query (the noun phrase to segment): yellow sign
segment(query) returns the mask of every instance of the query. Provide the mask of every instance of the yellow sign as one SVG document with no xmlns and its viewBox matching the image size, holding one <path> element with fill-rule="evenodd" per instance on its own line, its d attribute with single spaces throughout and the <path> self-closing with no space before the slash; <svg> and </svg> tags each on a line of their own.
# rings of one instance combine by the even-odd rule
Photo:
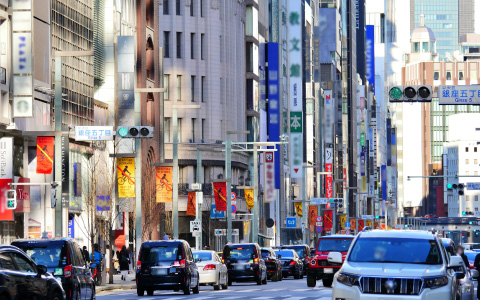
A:
<svg viewBox="0 0 480 300">
<path fill-rule="evenodd" d="M 346 215 L 339 215 L 341 227 L 342 228 L 344 229 L 345 227 L 346 219 Z"/>
<path fill-rule="evenodd" d="M 118 188 L 119 198 L 128 198 L 135 197 L 135 167 L 134 158 L 117 158 L 117 172 Z"/>
<path fill-rule="evenodd" d="M 302 203 L 300 202 L 295 202 L 295 206 L 296 210 L 298 216 L 303 217 Z"/>
<path fill-rule="evenodd" d="M 156 202 L 172 202 L 172 167 L 156 167 Z"/>
<path fill-rule="evenodd" d="M 245 192 L 245 196 L 247 207 L 248 209 L 252 209 L 254 206 L 254 202 L 253 189 L 245 189 L 244 192 Z"/>
<path fill-rule="evenodd" d="M 367 220 L 366 222 L 366 226 L 368 226 L 372 227 L 372 221 L 371 220 Z"/>
</svg>

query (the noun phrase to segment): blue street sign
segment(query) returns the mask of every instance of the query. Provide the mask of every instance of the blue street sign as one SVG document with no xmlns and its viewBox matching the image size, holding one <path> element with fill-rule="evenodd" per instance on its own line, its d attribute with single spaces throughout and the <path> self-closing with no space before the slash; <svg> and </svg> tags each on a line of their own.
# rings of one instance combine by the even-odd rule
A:
<svg viewBox="0 0 480 300">
<path fill-rule="evenodd" d="M 350 222 L 345 222 L 345 227 L 349 228 L 351 226 Z"/>
<path fill-rule="evenodd" d="M 234 213 L 235 213 L 237 209 L 235 205 L 232 205 L 231 208 L 231 212 Z"/>
<path fill-rule="evenodd" d="M 319 233 L 323 230 L 322 227 L 318 226 L 320 227 L 316 227 L 316 231 Z"/>
<path fill-rule="evenodd" d="M 214 219 L 225 218 L 225 211 L 216 211 L 216 207 L 215 204 L 212 204 L 211 207 L 211 219 Z"/>
<path fill-rule="evenodd" d="M 467 190 L 480 190 L 480 183 L 478 182 L 467 182 Z"/>
<path fill-rule="evenodd" d="M 296 222 L 296 218 L 294 217 L 289 217 L 287 218 L 286 219 L 286 227 L 289 228 L 293 228 L 297 227 Z"/>
</svg>

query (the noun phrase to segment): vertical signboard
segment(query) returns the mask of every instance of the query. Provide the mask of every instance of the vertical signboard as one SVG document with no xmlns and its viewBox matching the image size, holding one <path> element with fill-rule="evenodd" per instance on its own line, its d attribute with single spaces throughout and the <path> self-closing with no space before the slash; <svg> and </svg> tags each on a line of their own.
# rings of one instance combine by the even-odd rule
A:
<svg viewBox="0 0 480 300">
<path fill-rule="evenodd" d="M 289 37 L 287 49 L 288 53 L 288 64 L 287 71 L 289 79 L 289 93 L 290 119 L 291 175 L 292 178 L 302 178 L 303 174 L 303 124 L 302 101 L 303 97 L 302 84 L 302 22 L 301 4 L 297 1 L 289 1 L 287 22 Z"/>
<path fill-rule="evenodd" d="M 156 167 L 156 202 L 173 202 L 173 197 L 172 190 L 173 192 L 172 181 L 172 167 Z"/>
<path fill-rule="evenodd" d="M 373 93 L 375 94 L 375 67 L 374 36 L 374 25 L 366 25 L 366 39 L 365 43 L 366 47 L 365 46 L 366 60 L 366 75 L 368 82 L 372 85 L 373 89 Z"/>
<path fill-rule="evenodd" d="M 61 136 L 61 161 L 62 173 L 61 177 L 62 185 L 62 207 L 69 207 L 69 193 L 70 183 L 69 174 L 70 170 L 69 163 L 69 136 Z"/>
<path fill-rule="evenodd" d="M 134 119 L 134 92 L 135 68 L 134 70 L 135 62 L 135 49 L 134 45 L 135 41 L 133 36 L 118 36 L 118 63 L 117 67 L 118 73 L 117 79 L 118 87 L 118 126 L 133 125 Z"/>
<path fill-rule="evenodd" d="M 269 203 L 275 200 L 276 195 L 275 190 L 275 179 L 274 175 L 275 173 L 274 156 L 274 152 L 265 152 L 264 159 L 265 159 L 264 166 L 265 164 L 264 173 L 265 171 L 264 178 L 264 191 L 265 197 L 264 201 L 265 203 Z"/>
<path fill-rule="evenodd" d="M 226 211 L 227 206 L 226 191 L 226 182 L 214 182 L 213 185 L 215 201 L 216 209 L 218 211 Z"/>
<path fill-rule="evenodd" d="M 12 221 L 14 218 L 14 210 L 6 209 L 7 205 L 6 198 L 6 192 L 9 188 L 8 184 L 12 182 L 13 174 L 13 137 L 2 137 L 0 140 L 0 221 Z"/>
<path fill-rule="evenodd" d="M 54 137 L 37 137 L 37 163 L 36 174 L 51 174 L 53 169 L 54 147 Z"/>
<path fill-rule="evenodd" d="M 324 210 L 324 216 L 323 221 L 324 229 L 327 230 L 331 230 L 333 227 L 333 211 L 331 210 Z"/>
<path fill-rule="evenodd" d="M 247 206 L 247 207 L 250 211 L 254 206 L 253 191 L 253 189 L 246 189 L 244 190 L 245 194 L 245 198 Z"/>
<path fill-rule="evenodd" d="M 326 177 L 325 187 L 326 191 L 326 197 L 330 199 L 331 198 L 333 198 L 333 148 L 326 148 L 325 151 L 325 170 L 326 172 L 330 172 L 330 174 L 326 174 L 325 179 Z"/>
<path fill-rule="evenodd" d="M 188 192 L 187 206 L 186 215 L 189 216 L 196 216 L 196 192 L 192 191 L 193 192 Z"/>
<path fill-rule="evenodd" d="M 117 158 L 117 170 L 118 190 L 118 194 L 119 198 L 126 198 L 135 197 L 135 163 L 134 158 Z"/>
<path fill-rule="evenodd" d="M 320 58 L 320 48 L 321 50 L 320 43 L 321 36 L 320 19 L 322 18 L 316 17 L 314 18 L 313 41 L 313 78 L 314 82 L 319 82 L 321 81 Z M 319 16 L 319 6 L 315 4 L 314 8 L 315 12 L 314 16 Z"/>
<path fill-rule="evenodd" d="M 71 238 L 75 238 L 75 236 L 74 215 L 72 214 L 69 215 L 68 226 L 68 237 Z"/>
<path fill-rule="evenodd" d="M 384 204 L 387 199 L 387 170 L 386 165 L 382 165 L 381 168 L 381 181 L 382 199 L 382 215 L 384 215 Z"/>
<path fill-rule="evenodd" d="M 332 96 L 332 90 L 325 90 L 324 107 L 324 139 L 325 143 L 329 144 L 333 143 L 333 127 L 335 119 L 334 106 L 334 100 Z"/>
<path fill-rule="evenodd" d="M 268 87 L 267 91 L 268 97 L 268 137 L 270 142 L 278 142 L 280 137 L 280 122 L 279 81 L 278 56 L 278 43 L 267 43 L 268 65 Z M 275 189 L 280 189 L 280 146 L 276 145 L 277 150 L 274 154 L 274 159 Z"/>
</svg>

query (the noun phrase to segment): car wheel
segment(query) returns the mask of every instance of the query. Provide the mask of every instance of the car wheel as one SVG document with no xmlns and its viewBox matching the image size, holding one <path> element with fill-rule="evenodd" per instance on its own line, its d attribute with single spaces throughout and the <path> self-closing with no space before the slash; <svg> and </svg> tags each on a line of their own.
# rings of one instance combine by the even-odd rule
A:
<svg viewBox="0 0 480 300">
<path fill-rule="evenodd" d="M 186 295 L 190 295 L 191 278 L 188 278 L 186 282 L 186 284 L 183 290 L 185 296 Z"/>
<path fill-rule="evenodd" d="M 300 279 L 304 279 L 304 276 L 303 271 L 300 276 Z"/>
<path fill-rule="evenodd" d="M 294 279 L 300 279 L 300 275 L 299 272 L 294 274 Z"/>
<path fill-rule="evenodd" d="M 220 285 L 218 284 L 214 284 L 216 285 L 213 285 L 214 290 L 220 290 Z"/>
<path fill-rule="evenodd" d="M 265 284 L 266 286 L 267 282 L 267 276 L 265 273 L 265 277 L 263 281 L 262 280 L 262 284 Z"/>
<path fill-rule="evenodd" d="M 56 290 L 52 293 L 52 297 L 49 299 L 54 300 L 63 300 L 63 297 L 61 292 L 57 290 Z"/>
<path fill-rule="evenodd" d="M 144 296 L 144 289 L 137 288 L 137 296 Z"/>
<path fill-rule="evenodd" d="M 310 287 L 316 287 L 316 279 L 312 277 L 307 276 L 307 286 Z"/>
<path fill-rule="evenodd" d="M 225 284 L 221 285 L 223 290 L 224 290 L 228 289 L 229 281 L 228 282 L 228 277 L 226 277 L 225 280 Z"/>
<path fill-rule="evenodd" d="M 333 280 L 331 279 L 323 279 L 322 282 L 323 282 L 323 286 L 326 287 L 331 287 L 333 282 Z"/>
<path fill-rule="evenodd" d="M 199 280 L 197 277 L 197 281 L 196 288 L 195 286 L 192 290 L 194 295 L 195 294 L 199 294 Z"/>
<path fill-rule="evenodd" d="M 149 296 L 153 296 L 154 292 L 154 290 L 150 289 L 147 290 L 147 295 Z"/>
<path fill-rule="evenodd" d="M 275 272 L 271 277 L 271 281 L 274 282 L 278 281 L 279 280 L 278 277 L 278 272 Z"/>
<path fill-rule="evenodd" d="M 0 300 L 8 300 L 8 297 L 5 295 L 0 295 Z"/>
<path fill-rule="evenodd" d="M 277 272 L 277 277 L 279 281 L 282 281 L 283 279 L 282 273 L 280 269 L 278 273 Z"/>
<path fill-rule="evenodd" d="M 232 286 L 233 282 L 230 280 L 228 280 L 228 286 Z"/>
<path fill-rule="evenodd" d="M 262 279 L 260 273 L 257 279 L 257 285 L 262 285 Z"/>
</svg>

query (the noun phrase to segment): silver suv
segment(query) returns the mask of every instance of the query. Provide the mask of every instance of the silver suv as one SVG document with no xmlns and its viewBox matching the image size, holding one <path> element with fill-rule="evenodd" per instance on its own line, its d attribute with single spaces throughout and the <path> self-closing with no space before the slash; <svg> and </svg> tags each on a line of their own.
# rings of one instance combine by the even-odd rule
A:
<svg viewBox="0 0 480 300">
<path fill-rule="evenodd" d="M 333 299 L 405 299 L 406 295 L 410 299 L 455 299 L 459 288 L 458 281 L 466 275 L 454 270 L 463 265 L 462 258 L 458 256 L 449 256 L 440 240 L 435 233 L 425 231 L 367 230 L 358 234 L 351 246 L 342 267 L 334 277 L 333 286 Z M 342 254 L 337 252 L 331 252 L 328 257 L 329 262 L 342 263 Z"/>
</svg>

